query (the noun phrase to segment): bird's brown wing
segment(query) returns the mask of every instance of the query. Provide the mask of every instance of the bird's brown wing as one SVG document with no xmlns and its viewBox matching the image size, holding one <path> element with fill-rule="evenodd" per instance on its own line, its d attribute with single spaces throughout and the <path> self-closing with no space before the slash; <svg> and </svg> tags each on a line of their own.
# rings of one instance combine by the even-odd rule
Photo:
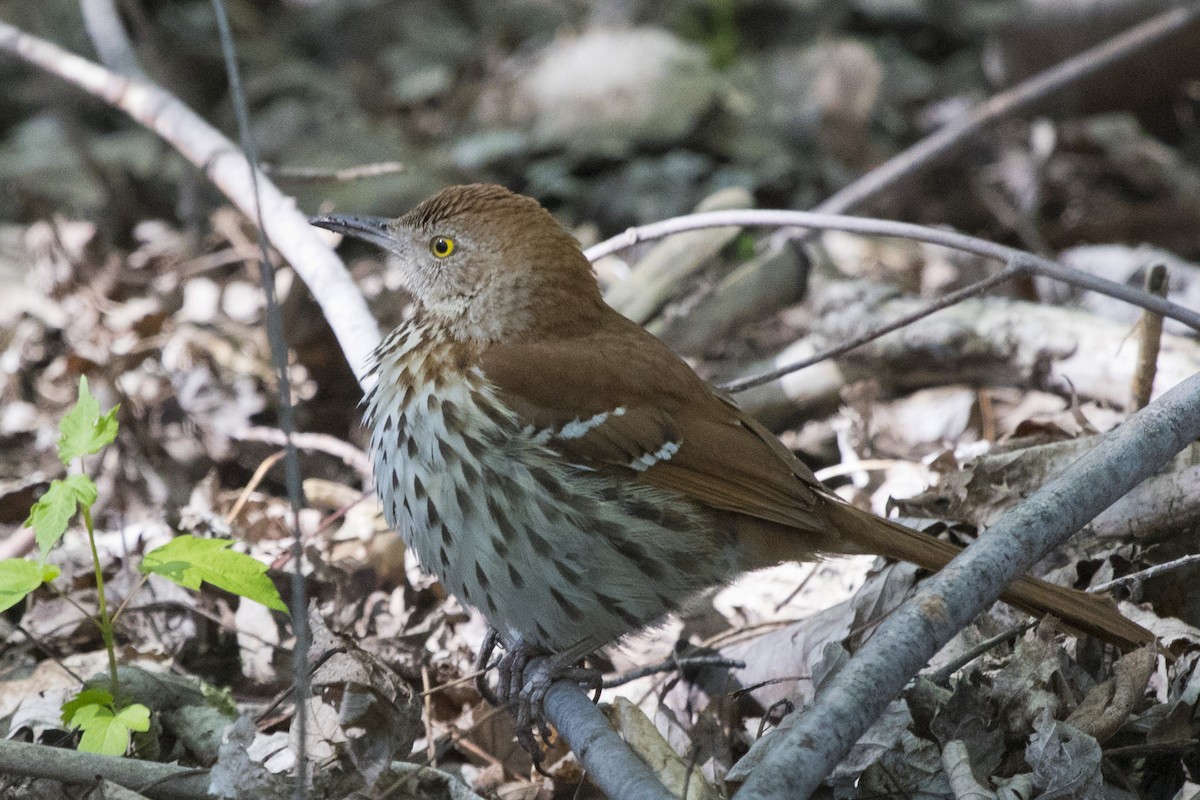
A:
<svg viewBox="0 0 1200 800">
<path fill-rule="evenodd" d="M 620 471 L 660 488 L 678 492 L 710 507 L 748 517 L 738 528 L 745 549 L 763 553 L 756 566 L 781 558 L 806 558 L 817 552 L 867 552 L 908 561 L 937 571 L 959 552 L 955 546 L 852 507 L 834 498 L 776 437 L 711 388 L 658 340 L 631 323 L 572 338 L 492 346 L 481 356 L 481 368 L 511 408 L 569 460 L 592 469 Z M 1034 614 L 1053 613 L 1077 630 L 1092 633 L 1125 649 L 1151 642 L 1154 635 L 1124 617 L 1104 599 L 1025 576 L 1009 586 L 1002 598 Z"/>
<path fill-rule="evenodd" d="M 630 323 L 612 330 L 612 326 L 577 338 L 494 345 L 483 353 L 480 365 L 503 399 L 528 424 L 548 437 L 547 443 L 572 461 L 588 468 L 621 471 L 655 486 L 682 494 L 714 508 L 801 528 L 810 520 L 814 530 L 822 530 L 822 519 L 813 514 L 818 484 L 808 469 L 768 433 L 720 396 L 662 343 Z"/>
</svg>

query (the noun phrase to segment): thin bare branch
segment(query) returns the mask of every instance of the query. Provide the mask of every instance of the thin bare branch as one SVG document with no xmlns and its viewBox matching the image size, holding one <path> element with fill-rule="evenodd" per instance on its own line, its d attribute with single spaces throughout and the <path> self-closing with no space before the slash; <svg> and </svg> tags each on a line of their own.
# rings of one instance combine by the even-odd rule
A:
<svg viewBox="0 0 1200 800">
<path fill-rule="evenodd" d="M 902 179 L 942 159 L 980 132 L 992 128 L 998 121 L 1027 110 L 1056 92 L 1063 90 L 1135 53 L 1143 51 L 1176 34 L 1200 20 L 1200 4 L 1190 3 L 1168 10 L 1077 54 L 1034 76 L 991 97 L 973 109 L 960 120 L 952 122 L 898 154 L 817 205 L 813 210 L 824 212 L 846 212 L 899 183 Z"/>
<path fill-rule="evenodd" d="M 669 658 L 663 661 L 637 668 L 616 676 L 603 682 L 603 688 L 608 689 L 615 688 L 645 677 L 652 675 L 702 667 L 723 667 L 729 669 L 741 669 L 745 667 L 745 662 L 718 656 L 695 656 L 679 658 Z"/>
<path fill-rule="evenodd" d="M 1090 587 L 1087 591 L 1091 593 L 1101 593 L 1116 587 L 1145 580 L 1184 567 L 1200 562 L 1200 554 L 1191 554 L 1135 572 L 1125 576 Z"/>
<path fill-rule="evenodd" d="M 210 796 L 207 791 L 209 779 L 207 771 L 189 769 L 175 765 L 128 758 L 105 756 L 69 749 L 11 741 L 0 741 L 0 773 L 19 776 L 43 778 L 71 784 L 90 785 L 100 776 L 149 797 L 164 800 L 207 800 Z"/>
<path fill-rule="evenodd" d="M 337 437 L 326 434 L 300 432 L 293 435 L 297 448 L 321 452 L 338 458 L 369 481 L 373 474 L 369 458 L 361 449 Z M 276 428 L 252 426 L 232 434 L 232 438 L 244 441 L 255 441 L 279 446 L 283 444 L 284 434 Z"/>
<path fill-rule="evenodd" d="M 1007 281 L 1025 272 L 1023 268 L 1014 265 L 1010 265 L 998 273 L 949 294 L 909 314 L 904 315 L 886 324 L 873 329 L 806 358 L 756 376 L 747 377 L 722 385 L 723 389 L 732 393 L 745 391 L 767 383 L 825 360 L 838 357 L 856 348 L 913 323 L 943 309 L 983 293 L 994 286 Z"/>
<path fill-rule="evenodd" d="M 145 75 L 141 68 L 132 44 L 121 21 L 115 0 L 81 0 L 80 7 L 85 25 L 91 41 L 102 63 L 113 72 L 133 78 L 146 79 Z"/>
</svg>

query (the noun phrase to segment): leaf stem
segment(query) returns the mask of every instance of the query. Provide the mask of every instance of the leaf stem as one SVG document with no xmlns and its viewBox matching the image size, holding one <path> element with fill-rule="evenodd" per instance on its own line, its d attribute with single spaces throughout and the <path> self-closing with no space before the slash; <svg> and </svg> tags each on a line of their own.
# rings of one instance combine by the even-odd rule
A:
<svg viewBox="0 0 1200 800">
<path fill-rule="evenodd" d="M 85 524 L 94 565 L 100 620 L 100 632 L 107 651 L 112 695 L 116 704 L 120 705 L 119 683 L 115 650 L 113 626 L 108 611 L 105 595 L 101 563 L 95 541 L 94 526 L 89 507 L 81 502 L 79 509 Z"/>
</svg>

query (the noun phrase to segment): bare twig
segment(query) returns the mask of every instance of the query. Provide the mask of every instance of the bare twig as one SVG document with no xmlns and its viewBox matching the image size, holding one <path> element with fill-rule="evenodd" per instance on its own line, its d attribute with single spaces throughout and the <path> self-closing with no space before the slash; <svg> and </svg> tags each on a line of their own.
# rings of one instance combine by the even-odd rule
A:
<svg viewBox="0 0 1200 800">
<path fill-rule="evenodd" d="M 932 673 L 923 676 L 935 684 L 941 686 L 947 685 L 951 676 L 977 658 L 1008 640 L 1021 635 L 1038 624 L 1037 620 L 1032 620 L 1013 626 L 1006 630 L 979 643 Z"/>
<path fill-rule="evenodd" d="M 1128 401 L 1137 348 L 1129 346 L 1129 325 L 1074 309 L 1006 298 L 986 296 L 967 300 L 898 333 L 893 333 L 835 362 L 825 362 L 738 395 L 743 409 L 775 425 L 792 415 L 837 404 L 840 388 L 861 376 L 870 376 L 901 392 L 962 382 L 978 387 L 1022 386 L 1039 388 L 1068 398 L 1074 395 L 1120 408 Z M 927 301 L 911 296 L 873 291 L 867 281 L 843 283 L 824 294 L 820 302 L 823 312 L 814 330 L 775 356 L 742 364 L 741 371 L 751 375 L 772 370 L 924 306 Z M 1200 344 L 1189 337 L 1164 335 L 1157 367 L 1156 395 L 1200 370 Z M 1185 484 L 1181 484 L 1175 506 L 1191 506 Z"/>
<path fill-rule="evenodd" d="M 837 357 L 941 310 L 983 293 L 992 287 L 1009 280 L 1022 273 L 1023 269 L 1014 265 L 1009 265 L 998 273 L 942 297 L 915 311 L 897 318 L 886 324 L 870 330 L 811 356 L 764 373 L 730 382 L 721 387 L 727 391 L 737 393 L 762 385 L 825 360 Z"/>
<path fill-rule="evenodd" d="M 113 72 L 133 78 L 147 79 L 141 68 L 132 44 L 122 24 L 115 0 L 81 0 L 80 7 L 85 25 L 92 43 L 102 63 Z"/>
<path fill-rule="evenodd" d="M 1087 591 L 1091 593 L 1101 593 L 1116 587 L 1144 580 L 1193 564 L 1200 563 L 1200 554 L 1190 554 L 1185 556 L 1160 564 L 1090 587 Z"/>
<path fill-rule="evenodd" d="M 189 259 L 179 265 L 180 277 L 187 278 L 228 265 L 251 262 L 259 256 L 257 249 L 251 245 L 243 246 L 239 244 L 211 253 Z"/>
<path fill-rule="evenodd" d="M 1200 741 L 1195 739 L 1184 739 L 1175 741 L 1161 742 L 1157 741 L 1121 747 L 1104 748 L 1104 756 L 1111 758 L 1142 758 L 1153 755 L 1158 756 L 1174 754 L 1182 755 L 1194 753 Z"/>
<path fill-rule="evenodd" d="M 1163 320 L 1161 315 L 1151 311 L 1144 311 L 1139 322 L 1139 352 L 1131 389 L 1130 411 L 1135 411 L 1145 407 L 1149 402 L 1152 393 L 1163 329 Z M 1145 290 L 1149 293 L 1162 297 L 1167 296 L 1168 284 L 1168 273 L 1165 264 L 1158 263 L 1151 266 L 1145 278 Z"/>
<path fill-rule="evenodd" d="M 265 477 L 268 471 L 284 457 L 285 451 L 280 450 L 273 453 L 265 458 L 256 469 L 248 482 L 243 488 L 233 506 L 227 514 L 224 522 L 231 525 L 237 518 L 253 492 Z"/>
<path fill-rule="evenodd" d="M 361 449 L 333 436 L 326 434 L 300 432 L 293 435 L 295 443 L 299 449 L 321 452 L 336 457 L 368 480 L 372 478 L 372 470 L 369 458 Z M 232 438 L 244 441 L 255 441 L 275 445 L 282 445 L 284 436 L 282 432 L 275 428 L 252 426 L 233 434 Z"/>
<path fill-rule="evenodd" d="M 293 740 L 293 754 L 296 760 L 294 790 L 295 800 L 305 800 L 308 787 L 308 701 L 310 697 L 310 674 L 307 670 L 311 633 L 305 611 L 309 606 L 303 568 L 304 548 L 299 521 L 305 503 L 300 472 L 298 452 L 293 438 L 297 428 L 288 367 L 288 346 L 282 323 L 282 315 L 275 291 L 275 276 L 265 224 L 262 184 L 266 182 L 258 167 L 257 148 L 251 129 L 248 106 L 237 61 L 232 31 L 223 0 L 211 0 L 213 7 L 243 154 L 250 184 L 260 257 L 258 265 L 261 288 L 266 302 L 265 327 L 277 383 L 276 409 L 284 443 L 285 486 L 290 508 L 287 526 L 293 537 L 291 552 L 293 568 L 290 575 L 290 601 L 292 610 L 292 633 L 294 638 L 292 679 L 295 688 L 294 725 L 298 733 Z"/>
</svg>

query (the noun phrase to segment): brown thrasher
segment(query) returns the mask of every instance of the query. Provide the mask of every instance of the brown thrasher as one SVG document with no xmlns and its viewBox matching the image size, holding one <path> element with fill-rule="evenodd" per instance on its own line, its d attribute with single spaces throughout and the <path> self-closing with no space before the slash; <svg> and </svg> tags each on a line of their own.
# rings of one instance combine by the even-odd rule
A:
<svg viewBox="0 0 1200 800">
<path fill-rule="evenodd" d="M 854 508 L 834 495 L 774 436 L 714 389 L 656 338 L 606 305 L 579 244 L 536 201 L 492 184 L 448 187 L 397 220 L 334 214 L 315 217 L 311 223 L 374 243 L 398 258 L 417 311 L 375 350 L 377 382 L 367 401 L 377 488 L 386 517 L 451 593 L 482 610 L 508 649 L 554 653 L 563 665 L 663 617 L 693 595 L 752 569 L 829 554 L 873 553 L 938 570 L 959 552 L 957 547 Z M 1027 577 L 1010 585 L 1003 599 L 1033 614 L 1055 614 L 1072 627 L 1126 648 L 1153 641 L 1152 635 L 1099 598 Z"/>
</svg>

